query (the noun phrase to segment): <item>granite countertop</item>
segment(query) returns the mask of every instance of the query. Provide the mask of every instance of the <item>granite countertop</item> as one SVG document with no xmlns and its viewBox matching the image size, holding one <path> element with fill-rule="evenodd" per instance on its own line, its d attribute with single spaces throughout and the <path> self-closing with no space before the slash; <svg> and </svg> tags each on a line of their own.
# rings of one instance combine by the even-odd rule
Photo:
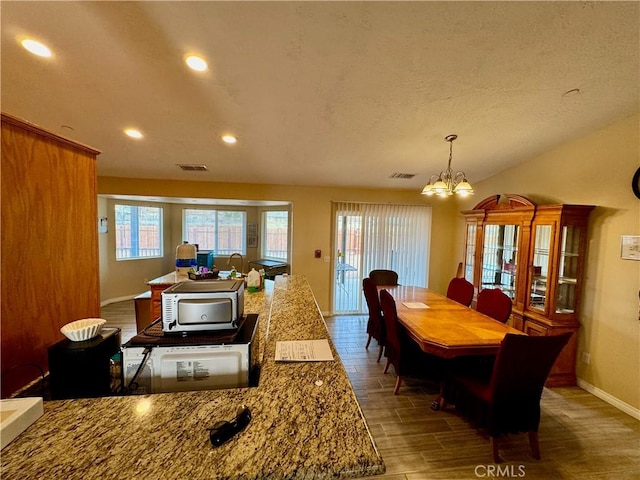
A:
<svg viewBox="0 0 640 480">
<path fill-rule="evenodd" d="M 148 285 L 152 286 L 157 285 L 172 285 L 180 282 L 189 280 L 188 275 L 180 275 L 175 271 L 166 274 L 160 277 L 153 279 L 148 282 Z"/>
<path fill-rule="evenodd" d="M 173 271 L 166 274 L 151 280 L 147 283 L 150 286 L 160 286 L 173 285 L 180 282 L 188 281 L 192 281 L 187 274 L 183 275 L 175 271 Z M 230 270 L 219 270 L 219 279 L 227 279 L 230 273 Z M 246 273 L 238 274 L 238 278 L 246 278 Z"/>
<path fill-rule="evenodd" d="M 40 419 L 1 452 L 2 480 L 31 478 L 98 479 L 124 478 L 141 479 L 320 479 L 360 477 L 384 473 L 385 467 L 373 441 L 343 366 L 330 339 L 334 362 L 283 363 L 274 361 L 275 341 L 329 338 L 328 331 L 306 279 L 301 276 L 277 277 L 272 291 L 246 295 L 245 313 L 260 313 L 260 334 L 266 337 L 260 382 L 256 388 L 248 388 L 45 402 L 45 413 Z M 250 407 L 253 418 L 246 430 L 221 447 L 212 448 L 206 428 L 221 420 L 233 418 L 241 403 Z"/>
</svg>

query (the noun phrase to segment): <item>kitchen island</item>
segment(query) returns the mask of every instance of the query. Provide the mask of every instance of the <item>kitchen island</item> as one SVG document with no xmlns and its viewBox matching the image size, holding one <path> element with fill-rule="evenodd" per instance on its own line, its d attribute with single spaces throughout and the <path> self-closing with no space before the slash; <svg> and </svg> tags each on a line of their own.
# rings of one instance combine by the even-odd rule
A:
<svg viewBox="0 0 640 480">
<path fill-rule="evenodd" d="M 329 342 L 335 361 L 288 363 L 274 361 L 276 341 L 330 338 L 327 329 L 309 285 L 303 276 L 276 277 L 272 293 L 248 294 L 244 313 L 259 313 L 264 347 L 260 381 L 258 387 L 233 389 L 45 402 L 45 413 L 40 419 L 2 451 L 2 479 L 109 479 L 114 478 L 151 479 L 318 479 L 362 477 L 384 473 L 385 467 L 373 441 L 343 366 L 330 339 Z M 253 418 L 247 429 L 219 448 L 211 447 L 207 429 L 218 421 L 232 419 L 242 403 L 250 408 Z"/>
<path fill-rule="evenodd" d="M 155 320 L 161 316 L 162 302 L 161 293 L 166 289 L 180 282 L 189 280 L 187 275 L 180 275 L 175 271 L 171 272 L 148 282 L 151 294 L 150 311 L 150 319 Z"/>
</svg>

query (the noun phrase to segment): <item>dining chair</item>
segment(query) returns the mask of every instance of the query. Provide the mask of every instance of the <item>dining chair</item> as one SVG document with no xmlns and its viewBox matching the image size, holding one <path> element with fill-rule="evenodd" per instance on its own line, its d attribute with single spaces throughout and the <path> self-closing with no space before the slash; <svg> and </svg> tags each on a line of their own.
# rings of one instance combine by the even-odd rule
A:
<svg viewBox="0 0 640 480">
<path fill-rule="evenodd" d="M 470 306 L 473 299 L 474 291 L 473 285 L 464 278 L 454 277 L 450 282 L 446 294 L 447 297 L 455 301 L 468 307 Z"/>
<path fill-rule="evenodd" d="M 540 400 L 546 379 L 556 359 L 572 334 L 568 332 L 560 335 L 544 336 L 532 336 L 516 334 L 506 334 L 502 342 L 491 375 L 483 378 L 459 372 L 453 375 L 449 380 L 451 385 L 444 389 L 446 403 L 454 403 L 455 407 L 477 424 L 487 429 L 492 439 L 493 458 L 495 463 L 501 462 L 498 447 L 498 438 L 500 434 L 527 432 L 530 446 L 534 458 L 540 459 L 538 431 L 540 420 Z"/>
<path fill-rule="evenodd" d="M 363 291 L 368 310 L 368 315 L 367 330 L 368 338 L 365 348 L 367 350 L 373 337 L 378 342 L 379 348 L 377 362 L 380 362 L 384 347 L 385 333 L 385 327 L 380 304 L 378 292 L 375 284 L 372 279 L 367 277 L 363 279 Z"/>
<path fill-rule="evenodd" d="M 407 374 L 409 369 L 409 342 L 411 341 L 406 335 L 398 321 L 395 299 L 386 289 L 380 290 L 380 300 L 386 332 L 385 343 L 385 354 L 387 361 L 383 372 L 386 374 L 390 365 L 393 365 L 397 375 L 394 391 L 394 395 L 397 395 L 402 382 L 403 376 Z"/>
<path fill-rule="evenodd" d="M 380 269 L 373 269 L 369 274 L 369 278 L 371 278 L 375 285 L 398 285 L 398 273 L 392 270 Z"/>
<path fill-rule="evenodd" d="M 512 299 L 498 288 L 492 289 L 483 289 L 478 295 L 476 309 L 477 311 L 503 323 L 506 323 L 511 314 L 512 308 Z"/>
</svg>

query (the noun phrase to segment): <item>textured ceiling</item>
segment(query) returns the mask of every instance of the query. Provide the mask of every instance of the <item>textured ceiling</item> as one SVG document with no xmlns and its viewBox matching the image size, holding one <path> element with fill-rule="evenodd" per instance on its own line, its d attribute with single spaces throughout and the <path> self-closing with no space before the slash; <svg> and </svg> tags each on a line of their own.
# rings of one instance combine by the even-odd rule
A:
<svg viewBox="0 0 640 480">
<path fill-rule="evenodd" d="M 454 132 L 459 137 L 453 145 L 453 170 L 464 170 L 472 183 L 640 110 L 640 4 L 636 2 L 62 2 L 1 2 L 2 111 L 102 150 L 98 160 L 98 175 L 208 181 L 421 189 L 430 175 L 445 168 L 450 148 L 444 137 Z M 18 44 L 27 35 L 48 44 L 55 54 L 50 60 L 32 56 Z M 183 56 L 193 51 L 208 59 L 210 71 L 198 74 L 184 67 Z M 122 129 L 133 126 L 144 132 L 146 138 L 137 142 L 122 135 Z M 175 164 L 206 164 L 208 172 L 183 172 Z M 230 147 L 220 141 L 221 133 L 236 133 L 240 143 Z M 416 174 L 412 179 L 389 178 L 392 173 Z M 579 88 L 579 95 L 563 97 L 564 91 Z"/>
</svg>

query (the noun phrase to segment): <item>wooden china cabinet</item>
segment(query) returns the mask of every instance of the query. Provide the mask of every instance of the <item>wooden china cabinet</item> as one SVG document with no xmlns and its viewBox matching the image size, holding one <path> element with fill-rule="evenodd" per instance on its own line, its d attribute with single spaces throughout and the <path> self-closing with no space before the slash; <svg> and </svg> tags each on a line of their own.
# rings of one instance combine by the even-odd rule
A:
<svg viewBox="0 0 640 480">
<path fill-rule="evenodd" d="M 462 212 L 466 221 L 466 233 L 464 271 L 465 278 L 473 284 L 477 293 L 484 288 L 499 288 L 513 300 L 513 308 L 510 323 L 516 328 L 530 335 L 556 335 L 569 331 L 575 333 L 556 361 L 547 381 L 547 386 L 566 386 L 575 384 L 575 367 L 579 324 L 578 311 L 583 273 L 589 213 L 593 210 L 594 206 L 578 205 L 537 205 L 525 197 L 511 194 L 505 194 L 488 197 L 471 210 Z"/>
</svg>

